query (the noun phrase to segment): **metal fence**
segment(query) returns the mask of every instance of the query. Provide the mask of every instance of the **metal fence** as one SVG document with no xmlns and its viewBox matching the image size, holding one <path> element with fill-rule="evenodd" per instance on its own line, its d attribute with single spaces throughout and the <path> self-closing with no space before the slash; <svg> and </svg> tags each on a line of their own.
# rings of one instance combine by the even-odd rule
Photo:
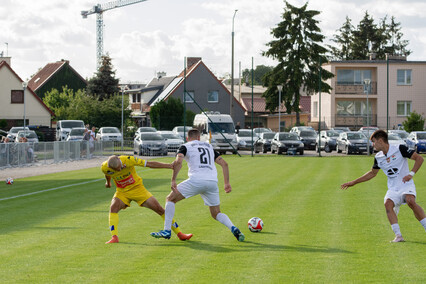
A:
<svg viewBox="0 0 426 284">
<path fill-rule="evenodd" d="M 133 154 L 133 140 L 125 140 L 123 143 L 115 141 L 60 141 L 50 142 L 28 143 L 0 143 L 0 169 L 11 167 L 19 167 L 37 164 L 51 164 L 77 160 L 90 159 L 94 157 L 107 156 L 114 154 Z"/>
</svg>

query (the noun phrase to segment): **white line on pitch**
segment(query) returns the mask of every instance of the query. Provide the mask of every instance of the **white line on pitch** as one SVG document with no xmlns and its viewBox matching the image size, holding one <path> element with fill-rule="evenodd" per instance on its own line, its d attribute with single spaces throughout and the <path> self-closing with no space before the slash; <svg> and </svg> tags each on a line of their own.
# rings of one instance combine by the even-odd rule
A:
<svg viewBox="0 0 426 284">
<path fill-rule="evenodd" d="M 35 192 L 28 193 L 20 195 L 3 198 L 0 199 L 0 201 L 1 201 L 18 198 L 21 197 L 32 195 L 41 193 L 55 190 L 59 189 L 64 188 L 81 185 L 96 182 L 101 180 L 105 180 L 103 179 L 97 179 L 95 180 L 84 182 L 74 184 L 66 185 L 58 187 L 47 189 Z"/>
</svg>

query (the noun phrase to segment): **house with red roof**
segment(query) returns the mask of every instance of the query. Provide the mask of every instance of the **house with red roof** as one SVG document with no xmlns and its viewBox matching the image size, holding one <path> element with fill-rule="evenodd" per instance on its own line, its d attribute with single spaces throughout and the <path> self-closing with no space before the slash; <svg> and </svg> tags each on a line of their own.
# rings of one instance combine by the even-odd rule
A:
<svg viewBox="0 0 426 284">
<path fill-rule="evenodd" d="M 26 119 L 26 125 L 38 125 L 51 126 L 51 117 L 55 115 L 52 110 L 50 110 L 36 94 L 33 90 L 23 84 L 24 81 L 17 75 L 10 65 L 11 61 L 11 57 L 0 57 L 0 120 L 5 120 L 7 124 L 6 130 L 14 126 L 20 126 L 24 125 L 24 116 Z"/>
<path fill-rule="evenodd" d="M 53 88 L 61 92 L 63 87 L 67 86 L 69 90 L 70 88 L 75 92 L 80 89 L 85 89 L 87 85 L 86 80 L 76 71 L 71 67 L 68 60 L 63 60 L 52 63 L 49 63 L 35 74 L 28 83 L 28 87 L 34 91 L 42 100 L 46 93 L 46 92 L 50 92 Z"/>
</svg>

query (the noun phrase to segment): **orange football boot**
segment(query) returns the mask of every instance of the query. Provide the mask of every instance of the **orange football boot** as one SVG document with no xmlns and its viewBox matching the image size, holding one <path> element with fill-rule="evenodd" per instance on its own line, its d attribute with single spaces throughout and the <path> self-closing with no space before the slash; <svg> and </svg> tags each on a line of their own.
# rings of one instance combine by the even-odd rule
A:
<svg viewBox="0 0 426 284">
<path fill-rule="evenodd" d="M 177 235 L 180 240 L 185 241 L 190 239 L 193 235 L 194 234 L 185 234 L 181 232 L 180 231 Z"/>
<path fill-rule="evenodd" d="M 107 243 L 106 241 L 106 244 L 115 243 L 119 243 L 119 240 L 117 235 L 113 235 L 111 239 L 111 241 L 110 239 Z"/>
</svg>

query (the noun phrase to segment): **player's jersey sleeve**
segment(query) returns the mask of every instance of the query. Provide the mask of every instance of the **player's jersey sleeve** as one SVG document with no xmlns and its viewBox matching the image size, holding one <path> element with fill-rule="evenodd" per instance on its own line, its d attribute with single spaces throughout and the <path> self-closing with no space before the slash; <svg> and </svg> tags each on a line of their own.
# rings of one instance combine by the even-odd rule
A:
<svg viewBox="0 0 426 284">
<path fill-rule="evenodd" d="M 411 158 L 412 154 L 413 156 L 414 150 L 409 150 L 407 146 L 405 145 L 399 145 L 399 149 L 403 157 L 407 158 Z"/>
<path fill-rule="evenodd" d="M 109 172 L 113 173 L 107 169 L 109 169 L 107 163 L 107 161 L 106 161 L 102 163 L 101 167 L 101 171 L 106 175 L 111 175 Z"/>
<path fill-rule="evenodd" d="M 187 150 L 186 146 L 182 145 L 181 145 L 177 152 L 177 154 L 181 153 L 182 154 L 185 156 L 186 156 Z"/>
<path fill-rule="evenodd" d="M 144 167 L 146 166 L 146 161 L 133 156 L 125 156 L 125 160 L 123 161 L 122 159 L 123 164 L 127 164 L 125 165 L 129 167 L 135 166 L 139 166 Z"/>
<path fill-rule="evenodd" d="M 219 152 L 214 150 L 214 162 L 220 155 L 220 153 Z"/>
<path fill-rule="evenodd" d="M 377 160 L 375 157 L 373 167 L 371 168 L 376 169 L 380 169 L 380 166 L 379 168 Z"/>
</svg>

